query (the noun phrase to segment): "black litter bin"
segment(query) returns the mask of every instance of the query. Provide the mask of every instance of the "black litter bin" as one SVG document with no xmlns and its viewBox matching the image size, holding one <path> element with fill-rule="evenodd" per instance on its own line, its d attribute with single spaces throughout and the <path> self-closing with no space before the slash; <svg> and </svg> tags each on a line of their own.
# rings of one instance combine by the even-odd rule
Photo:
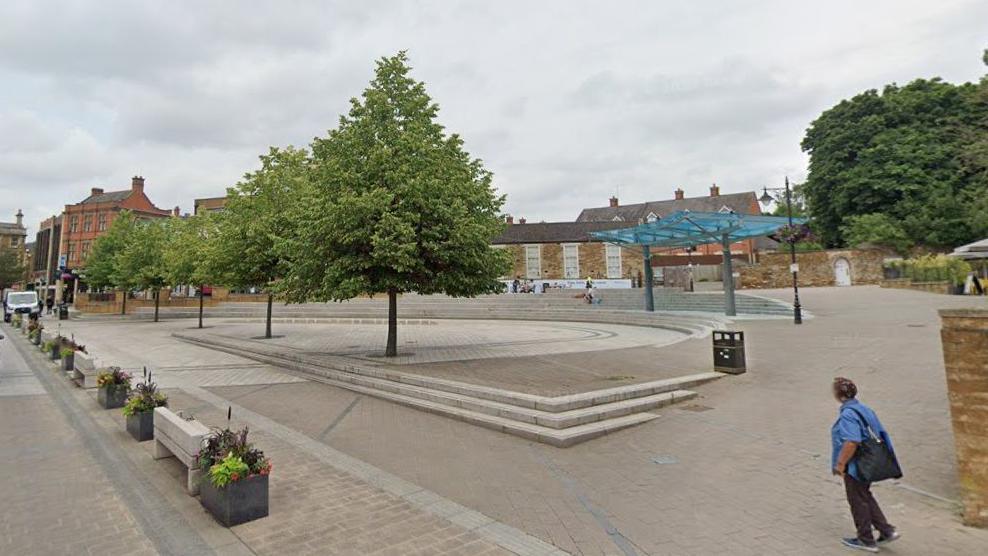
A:
<svg viewBox="0 0 988 556">
<path fill-rule="evenodd" d="M 713 331 L 713 340 L 714 371 L 732 374 L 742 374 L 746 372 L 744 340 L 744 333 L 740 331 Z"/>
<path fill-rule="evenodd" d="M 69 316 L 68 305 L 64 303 L 58 305 L 58 320 L 68 320 Z"/>
</svg>

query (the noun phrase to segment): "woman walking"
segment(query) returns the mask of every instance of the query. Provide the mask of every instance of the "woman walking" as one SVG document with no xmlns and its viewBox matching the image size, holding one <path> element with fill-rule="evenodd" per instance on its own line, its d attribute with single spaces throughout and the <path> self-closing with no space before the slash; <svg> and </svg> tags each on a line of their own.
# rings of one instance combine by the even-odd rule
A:
<svg viewBox="0 0 988 556">
<path fill-rule="evenodd" d="M 843 478 L 847 498 L 856 530 L 856 537 L 844 538 L 841 542 L 848 547 L 870 552 L 879 552 L 879 546 L 896 540 L 901 536 L 887 520 L 870 490 L 871 484 L 863 479 L 854 457 L 859 446 L 868 436 L 868 427 L 892 450 L 890 437 L 873 410 L 856 399 L 857 387 L 851 380 L 842 377 L 834 378 L 833 395 L 841 404 L 838 418 L 832 427 L 832 473 Z M 877 541 L 873 533 L 873 527 L 879 534 Z"/>
</svg>

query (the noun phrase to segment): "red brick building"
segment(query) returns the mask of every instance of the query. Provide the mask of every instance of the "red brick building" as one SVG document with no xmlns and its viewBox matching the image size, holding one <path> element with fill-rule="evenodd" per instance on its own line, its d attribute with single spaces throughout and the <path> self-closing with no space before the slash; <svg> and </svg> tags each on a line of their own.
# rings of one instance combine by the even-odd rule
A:
<svg viewBox="0 0 988 556">
<path fill-rule="evenodd" d="M 123 210 L 129 210 L 138 218 L 154 218 L 167 217 L 177 213 L 178 207 L 173 211 L 161 209 L 153 204 L 144 192 L 145 180 L 140 175 L 132 178 L 131 188 L 127 190 L 106 192 L 101 188 L 93 187 L 89 196 L 77 204 L 66 205 L 62 217 L 62 226 L 60 242 L 60 255 L 64 257 L 66 270 L 73 270 L 83 267 L 94 242 L 110 225 L 115 217 Z"/>
</svg>

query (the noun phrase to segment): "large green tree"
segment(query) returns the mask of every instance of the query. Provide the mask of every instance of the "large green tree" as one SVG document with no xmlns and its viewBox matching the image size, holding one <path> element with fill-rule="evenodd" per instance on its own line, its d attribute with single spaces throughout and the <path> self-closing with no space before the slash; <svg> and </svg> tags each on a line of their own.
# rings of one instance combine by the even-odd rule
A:
<svg viewBox="0 0 988 556">
<path fill-rule="evenodd" d="M 168 237 L 172 219 L 137 220 L 120 251 L 116 254 L 112 279 L 114 284 L 126 284 L 152 291 L 154 300 L 154 322 L 159 321 L 160 291 L 167 283 L 167 271 L 163 257 L 163 251 Z"/>
<path fill-rule="evenodd" d="M 289 208 L 298 201 L 308 177 L 309 154 L 306 150 L 289 147 L 284 149 L 271 148 L 268 154 L 261 156 L 261 169 L 247 174 L 235 187 L 230 189 L 224 210 L 218 216 L 217 238 L 209 240 L 205 258 L 207 265 L 203 272 L 221 284 L 235 288 L 257 287 L 268 294 L 265 333 L 266 338 L 272 338 L 271 322 L 274 286 L 288 272 L 288 264 L 278 242 L 294 236 L 299 221 Z"/>
<path fill-rule="evenodd" d="M 198 327 L 203 328 L 203 316 L 204 302 L 202 286 L 212 282 L 214 278 L 211 274 L 212 269 L 208 260 L 207 242 L 218 237 L 216 220 L 208 212 L 184 218 L 175 218 L 168 224 L 169 232 L 162 250 L 166 279 L 170 285 L 199 285 L 199 310 Z"/>
<path fill-rule="evenodd" d="M 897 222 L 912 242 L 945 249 L 973 240 L 979 235 L 977 203 L 985 191 L 984 174 L 988 144 L 982 143 L 983 151 L 974 146 L 987 139 L 988 120 L 987 83 L 954 85 L 937 79 L 919 79 L 905 86 L 887 85 L 882 92 L 870 90 L 842 102 L 825 112 L 811 124 L 801 145 L 810 156 L 809 175 L 803 189 L 814 223 L 814 229 L 828 246 L 845 245 L 848 219 L 859 215 L 882 214 Z"/>
<path fill-rule="evenodd" d="M 15 249 L 10 249 L 0 248 L 0 289 L 10 288 L 13 284 L 20 282 L 24 277 L 24 266 L 20 258 L 20 252 Z"/>
<path fill-rule="evenodd" d="M 132 276 L 117 272 L 117 256 L 123 249 L 131 237 L 136 221 L 131 211 L 122 211 L 113 220 L 107 230 L 96 239 L 86 260 L 83 272 L 87 284 L 94 289 L 118 288 L 123 290 L 123 301 L 120 314 L 125 314 L 127 297 L 130 289 L 135 284 Z"/>
<path fill-rule="evenodd" d="M 359 99 L 352 99 L 349 114 L 341 117 L 338 127 L 312 143 L 311 183 L 294 207 L 296 216 L 302 224 L 295 235 L 283 242 L 283 251 L 292 262 L 279 287 L 289 301 L 341 301 L 361 295 L 387 294 L 390 303 L 386 356 L 397 354 L 397 296 L 403 292 L 444 293 L 454 296 L 471 296 L 500 290 L 498 278 L 506 272 L 506 258 L 489 243 L 502 229 L 500 212 L 504 199 L 491 187 L 492 176 L 478 159 L 471 159 L 458 135 L 448 133 L 437 121 L 438 107 L 427 94 L 424 83 L 412 79 L 405 52 L 377 61 L 375 77 Z"/>
</svg>

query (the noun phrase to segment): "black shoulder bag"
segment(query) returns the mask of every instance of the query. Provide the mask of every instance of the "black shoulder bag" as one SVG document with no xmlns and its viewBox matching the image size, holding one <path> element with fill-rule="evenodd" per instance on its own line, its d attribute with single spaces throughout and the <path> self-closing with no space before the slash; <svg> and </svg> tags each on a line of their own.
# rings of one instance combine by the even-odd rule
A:
<svg viewBox="0 0 988 556">
<path fill-rule="evenodd" d="M 866 482 L 876 482 L 891 479 L 898 479 L 903 476 L 896 457 L 888 445 L 873 431 L 868 422 L 859 411 L 852 407 L 850 408 L 860 418 L 866 431 L 867 435 L 859 445 L 854 456 L 861 479 Z"/>
</svg>

